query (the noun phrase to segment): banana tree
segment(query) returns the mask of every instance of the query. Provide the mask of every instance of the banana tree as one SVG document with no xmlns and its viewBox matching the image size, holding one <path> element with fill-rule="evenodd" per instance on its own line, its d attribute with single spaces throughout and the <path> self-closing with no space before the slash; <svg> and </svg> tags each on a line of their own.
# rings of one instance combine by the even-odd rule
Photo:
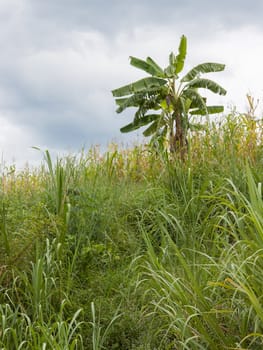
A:
<svg viewBox="0 0 263 350">
<path fill-rule="evenodd" d="M 169 65 L 163 69 L 149 56 L 144 60 L 134 57 L 130 57 L 130 64 L 135 67 L 145 71 L 149 76 L 127 85 L 121 87 L 112 91 L 117 107 L 117 113 L 121 113 L 129 107 L 133 107 L 137 108 L 132 122 L 120 129 L 124 133 L 133 131 L 141 127 L 149 126 L 143 132 L 144 136 L 150 136 L 162 142 L 167 140 L 171 152 L 180 152 L 182 160 L 184 158 L 187 147 L 187 130 L 198 126 L 190 123 L 191 115 L 208 115 L 223 112 L 224 106 L 208 106 L 206 99 L 200 95 L 199 89 L 206 89 L 211 91 L 220 95 L 226 95 L 226 90 L 212 80 L 200 77 L 204 73 L 224 71 L 225 65 L 217 63 L 203 63 L 196 66 L 181 78 L 178 78 L 184 67 L 187 50 L 187 38 L 183 35 L 181 38 L 177 56 L 172 52 L 169 56 Z"/>
</svg>

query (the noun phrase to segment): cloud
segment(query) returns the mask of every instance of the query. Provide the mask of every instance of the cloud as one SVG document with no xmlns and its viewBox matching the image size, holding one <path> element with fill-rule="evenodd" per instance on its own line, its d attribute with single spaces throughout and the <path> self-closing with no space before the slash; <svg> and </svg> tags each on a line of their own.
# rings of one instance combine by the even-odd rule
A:
<svg viewBox="0 0 263 350">
<path fill-rule="evenodd" d="M 0 115 L 1 130 L 0 137 L 1 160 L 0 165 L 0 172 L 6 171 L 5 167 L 15 164 L 18 169 L 23 169 L 27 160 L 31 160 L 30 161 L 31 166 L 38 165 L 42 157 L 35 151 L 31 148 L 34 144 L 34 137 L 31 133 L 29 128 L 18 126 L 8 121 L 5 115 Z"/>
<path fill-rule="evenodd" d="M 121 30 L 127 30 L 139 25 L 151 25 L 160 26 L 175 23 L 190 23 L 202 21 L 204 27 L 210 27 L 214 23 L 218 22 L 229 28 L 235 26 L 242 26 L 243 24 L 251 21 L 262 27 L 261 12 L 262 14 L 263 5 L 261 0 L 256 0 L 252 3 L 244 0 L 223 0 L 215 2 L 210 0 L 201 0 L 197 1 L 191 0 L 178 1 L 172 0 L 162 0 L 164 1 L 153 0 L 150 2 L 147 0 L 126 0 L 128 1 L 116 0 L 107 1 L 103 0 L 90 1 L 82 0 L 51 0 L 39 1 L 31 0 L 30 3 L 33 10 L 33 15 L 41 19 L 46 19 L 60 27 L 67 29 L 77 28 L 81 30 L 88 30 L 92 28 L 111 35 Z"/>
<path fill-rule="evenodd" d="M 121 123 L 115 116 L 113 100 L 110 91 L 115 87 L 115 83 L 123 72 L 117 69 L 119 61 L 102 34 L 93 31 L 89 32 L 74 31 L 68 35 L 68 47 L 44 48 L 40 50 L 33 50 L 26 54 L 22 54 L 18 59 L 10 61 L 2 61 L 2 79 L 0 83 L 0 106 L 6 117 L 14 125 L 29 128 L 39 144 L 47 144 L 51 147 L 64 148 L 71 146 L 71 148 L 78 148 L 85 144 L 89 146 L 95 143 L 106 143 L 118 136 Z"/>
<path fill-rule="evenodd" d="M 128 56 L 132 55 L 142 57 L 151 56 L 163 66 L 167 64 L 167 56 L 172 49 L 176 51 L 181 34 L 186 34 L 189 41 L 186 69 L 205 61 L 218 61 L 227 64 L 226 72 L 215 75 L 214 79 L 226 87 L 229 92 L 228 97 L 216 101 L 225 104 L 232 101 L 237 104 L 249 90 L 254 89 L 258 95 L 261 91 L 261 83 L 258 77 L 262 76 L 261 20 L 259 15 L 263 5 L 262 1 L 254 1 L 252 10 L 246 1 L 228 1 L 214 2 L 202 0 L 198 2 L 187 0 L 183 2 L 167 0 L 161 1 L 121 1 L 47 0 L 43 1 L 23 0 L 2 0 L 0 8 L 0 114 L 4 127 L 1 144 L 2 148 L 12 150 L 22 158 L 22 149 L 26 150 L 33 145 L 53 148 L 57 150 L 74 149 L 99 143 L 104 145 L 113 140 L 128 140 L 141 134 L 140 131 L 129 135 L 120 136 L 119 128 L 131 121 L 132 113 L 128 111 L 120 115 L 116 115 L 111 90 L 144 76 L 143 72 L 129 66 Z"/>
</svg>

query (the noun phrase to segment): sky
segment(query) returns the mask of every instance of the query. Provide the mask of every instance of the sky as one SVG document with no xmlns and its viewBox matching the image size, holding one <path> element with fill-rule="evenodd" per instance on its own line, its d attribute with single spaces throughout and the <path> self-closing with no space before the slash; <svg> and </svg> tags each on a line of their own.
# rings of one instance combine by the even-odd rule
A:
<svg viewBox="0 0 263 350">
<path fill-rule="evenodd" d="M 111 94 L 111 90 L 144 77 L 144 73 L 129 65 L 129 56 L 144 58 L 151 56 L 162 66 L 167 66 L 169 53 L 177 50 L 181 36 L 186 34 L 188 41 L 188 48 L 185 71 L 202 62 L 217 62 L 227 64 L 224 72 L 216 73 L 211 77 L 228 91 L 226 96 L 212 96 L 211 101 L 225 106 L 225 114 L 229 113 L 235 106 L 240 113 L 247 110 L 246 93 L 251 94 L 259 103 L 258 114 L 262 114 L 260 107 L 263 103 L 263 61 L 263 1 L 225 0 L 216 1 L 206 0 L 60 0 L 0 0 L 0 145 L 2 164 L 15 164 L 19 168 L 26 164 L 33 165 L 41 161 L 42 154 L 31 147 L 38 147 L 43 150 L 49 149 L 53 156 L 76 153 L 84 148 L 88 150 L 92 145 L 100 145 L 103 151 L 111 142 L 126 145 L 141 141 L 141 131 L 122 135 L 118 129 L 132 120 L 132 110 L 117 115 L 114 99 Z"/>
</svg>

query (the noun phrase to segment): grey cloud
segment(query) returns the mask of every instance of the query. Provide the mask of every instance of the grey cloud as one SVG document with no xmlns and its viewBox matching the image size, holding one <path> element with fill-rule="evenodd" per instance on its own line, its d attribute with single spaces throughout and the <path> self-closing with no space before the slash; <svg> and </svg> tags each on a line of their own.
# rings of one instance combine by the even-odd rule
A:
<svg viewBox="0 0 263 350">
<path fill-rule="evenodd" d="M 205 26 L 210 26 L 217 23 L 222 23 L 229 27 L 236 25 L 241 26 L 252 21 L 254 25 L 262 26 L 262 16 L 263 4 L 261 0 L 256 0 L 252 3 L 244 0 L 223 0 L 219 1 L 203 0 L 196 1 L 192 0 L 151 0 L 153 1 L 143 0 L 132 1 L 114 0 L 109 1 L 103 0 L 53 0 L 37 1 L 31 0 L 33 12 L 42 22 L 49 18 L 51 23 L 56 23 L 57 26 L 62 26 L 68 30 L 75 29 L 84 30 L 95 28 L 103 32 L 112 34 L 117 31 L 122 30 L 129 30 L 138 25 L 151 25 L 160 26 L 180 22 L 185 22 L 189 24 L 201 22 Z"/>
<path fill-rule="evenodd" d="M 262 26 L 261 16 L 263 5 L 261 0 L 253 1 L 253 7 L 246 1 L 235 1 L 225 0 L 214 2 L 210 0 L 189 0 L 179 1 L 173 0 L 153 1 L 93 0 L 2 0 L 0 8 L 0 117 L 5 116 L 11 124 L 26 130 L 28 137 L 28 143 L 34 142 L 36 146 L 44 144 L 57 149 L 71 147 L 78 148 L 84 145 L 99 143 L 104 144 L 113 139 L 129 140 L 137 134 L 120 136 L 119 128 L 130 121 L 132 114 L 128 112 L 122 116 L 116 115 L 114 102 L 109 91 L 143 74 L 129 67 L 128 58 L 130 54 L 142 57 L 148 55 L 162 59 L 167 56 L 167 50 L 178 44 L 178 40 L 182 32 L 189 36 L 189 40 L 198 42 L 211 36 L 222 28 L 226 30 L 248 25 Z M 205 46 L 201 46 L 202 56 L 206 58 Z M 13 132 L 11 128 L 6 128 L 6 133 Z M 196 52 L 199 48 L 198 44 L 194 44 Z M 24 137 L 23 146 L 27 142 Z"/>
</svg>

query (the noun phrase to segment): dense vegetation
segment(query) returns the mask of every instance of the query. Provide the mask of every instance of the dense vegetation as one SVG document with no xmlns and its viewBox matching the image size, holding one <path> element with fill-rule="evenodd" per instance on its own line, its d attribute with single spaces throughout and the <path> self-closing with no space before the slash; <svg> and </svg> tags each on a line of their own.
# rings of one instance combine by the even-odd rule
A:
<svg viewBox="0 0 263 350">
<path fill-rule="evenodd" d="M 232 113 L 220 123 L 207 125 L 203 132 L 191 132 L 187 160 L 182 161 L 165 151 L 159 152 L 143 146 L 123 151 L 113 145 L 103 157 L 95 148 L 84 154 L 66 157 L 53 162 L 46 151 L 44 166 L 34 171 L 16 172 L 15 168 L 4 169 L 1 177 L 0 230 L 0 348 L 9 350 L 26 349 L 190 349 L 263 349 L 263 202 L 262 193 L 263 171 L 263 123 L 249 115 Z"/>
</svg>

